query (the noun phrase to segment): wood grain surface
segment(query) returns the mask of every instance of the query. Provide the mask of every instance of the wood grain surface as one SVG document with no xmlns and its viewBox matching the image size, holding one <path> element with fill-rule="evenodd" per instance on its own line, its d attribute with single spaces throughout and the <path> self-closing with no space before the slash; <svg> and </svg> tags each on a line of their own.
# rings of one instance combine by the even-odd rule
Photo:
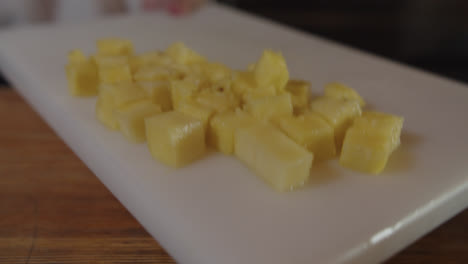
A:
<svg viewBox="0 0 468 264">
<path fill-rule="evenodd" d="M 22 99 L 12 90 L 0 90 L 0 263 L 14 264 L 19 263 L 142 263 L 166 264 L 175 262 L 141 226 L 92 173 Z M 387 264 L 406 263 L 468 263 L 468 209 L 457 216 L 386 262 Z"/>
</svg>

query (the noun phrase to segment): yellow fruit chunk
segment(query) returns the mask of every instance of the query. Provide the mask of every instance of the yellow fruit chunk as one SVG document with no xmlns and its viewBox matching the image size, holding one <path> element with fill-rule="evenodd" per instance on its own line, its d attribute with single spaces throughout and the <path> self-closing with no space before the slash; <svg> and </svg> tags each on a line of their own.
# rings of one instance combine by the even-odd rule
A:
<svg viewBox="0 0 468 264">
<path fill-rule="evenodd" d="M 236 156 L 255 172 L 259 176 L 276 190 L 281 192 L 292 190 L 301 186 L 309 179 L 311 166 L 313 161 L 313 154 L 309 152 L 282 133 L 277 129 L 271 125 L 259 123 L 257 125 L 249 126 L 245 128 L 240 128 L 235 131 L 234 152 Z"/>
<path fill-rule="evenodd" d="M 113 38 L 109 38 L 105 39 L 101 39 L 97 41 L 97 53 L 103 55 L 108 55 L 115 56 L 124 55 L 128 56 L 133 54 L 133 45 L 131 41 L 123 39 Z"/>
<path fill-rule="evenodd" d="M 162 53 L 158 51 L 151 51 L 153 52 L 148 52 L 133 56 L 129 58 L 129 62 L 133 73 L 134 72 L 136 71 L 140 68 L 159 65 L 161 62 Z"/>
<path fill-rule="evenodd" d="M 142 89 L 136 85 L 131 83 L 121 83 L 114 85 L 103 85 L 101 86 L 96 107 L 96 115 L 98 119 L 105 125 L 111 129 L 115 130 L 119 128 L 117 120 L 113 111 L 128 104 L 132 102 L 144 99 L 148 96 L 146 94 Z"/>
<path fill-rule="evenodd" d="M 137 143 L 144 142 L 146 138 L 145 134 L 145 130 L 144 119 L 148 117 L 152 116 L 161 112 L 161 107 L 155 104 L 149 99 L 145 99 L 140 101 L 134 102 L 115 110 L 115 116 L 117 121 L 119 125 L 120 130 L 125 137 L 131 142 Z"/>
<path fill-rule="evenodd" d="M 336 155 L 336 151 L 333 128 L 320 116 L 314 113 L 308 113 L 308 114 L 296 117 L 292 116 L 284 117 L 280 118 L 276 123 L 281 130 L 298 144 L 304 147 L 313 153 L 315 158 L 318 160 L 323 160 L 332 158 Z"/>
<path fill-rule="evenodd" d="M 172 110 L 172 105 L 171 94 L 169 86 L 170 86 L 168 81 L 155 81 L 153 82 L 139 82 L 138 85 L 144 90 L 145 90 L 150 99 L 156 104 L 159 105 L 164 112 Z"/>
<path fill-rule="evenodd" d="M 76 96 L 93 96 L 97 95 L 98 89 L 98 75 L 96 65 L 90 60 L 81 61 L 81 59 L 74 58 L 70 58 L 70 63 L 66 67 L 66 73 L 69 91 L 71 95 Z"/>
<path fill-rule="evenodd" d="M 400 144 L 400 136 L 404 121 L 403 117 L 401 117 L 385 113 L 372 111 L 366 111 L 368 112 L 363 112 L 362 116 L 355 119 L 352 128 L 363 130 L 363 133 L 372 134 L 379 134 L 386 137 L 389 137 L 391 141 L 391 151 L 395 150 Z"/>
<path fill-rule="evenodd" d="M 205 134 L 202 122 L 194 118 L 181 113 L 172 111 L 159 114 L 145 119 L 146 135 L 149 149 L 153 157 L 167 165 L 174 167 L 182 167 L 202 157 L 205 152 Z"/>
<path fill-rule="evenodd" d="M 134 77 L 135 81 L 139 82 L 150 81 L 166 81 L 170 78 L 171 74 L 171 72 L 168 68 L 159 66 L 146 66 L 148 67 L 143 67 L 138 69 L 134 74 Z"/>
<path fill-rule="evenodd" d="M 263 97 L 258 99 L 253 99 L 248 102 L 245 106 L 246 111 L 256 118 L 260 120 L 268 121 L 278 117 L 285 116 L 290 116 L 293 112 L 293 108 L 291 99 L 291 95 L 289 93 L 285 93 L 280 95 L 274 96 Z"/>
<path fill-rule="evenodd" d="M 83 63 L 87 61 L 87 58 L 81 50 L 73 50 L 68 53 L 68 63 L 70 64 L 79 63 Z"/>
<path fill-rule="evenodd" d="M 132 82 L 132 77 L 131 70 L 129 66 L 129 61 L 127 56 L 117 56 L 99 55 L 95 55 L 93 58 L 97 66 L 98 70 L 98 74 L 100 82 L 106 84 L 114 84 L 122 82 Z"/>
<path fill-rule="evenodd" d="M 341 166 L 357 171 L 366 173 L 377 174 L 381 172 L 385 167 L 388 159 L 391 153 L 391 140 L 387 137 L 378 134 L 368 135 L 359 130 L 351 128 L 347 131 L 343 145 L 339 161 Z"/>
<path fill-rule="evenodd" d="M 265 50 L 261 57 L 255 65 L 255 68 L 253 72 L 257 83 L 260 87 L 268 87 L 273 86 L 278 93 L 284 92 L 287 83 L 289 79 L 289 74 L 285 60 L 281 53 L 276 52 L 269 50 Z"/>
<path fill-rule="evenodd" d="M 355 118 L 361 115 L 361 109 L 358 102 L 354 100 L 348 101 L 343 100 L 329 97 L 322 97 L 312 101 L 310 105 L 310 110 L 319 114 L 333 127 L 335 136 L 335 144 L 339 150 L 340 149 L 347 129 L 349 128 Z"/>
<path fill-rule="evenodd" d="M 99 69 L 110 66 L 124 66 L 129 65 L 129 58 L 126 56 L 119 56 L 101 55 L 97 54 L 97 55 L 92 56 L 92 58 L 95 62 L 98 68 Z"/>
<path fill-rule="evenodd" d="M 113 105 L 109 103 L 110 102 L 102 97 L 98 97 L 95 108 L 96 116 L 99 121 L 110 129 L 114 130 L 118 130 L 119 129 L 119 125 L 117 120 L 114 116 L 113 110 Z"/>
<path fill-rule="evenodd" d="M 353 89 L 343 84 L 337 82 L 333 82 L 326 85 L 324 93 L 326 97 L 331 97 L 339 99 L 350 100 L 356 100 L 358 101 L 360 106 L 363 107 L 365 106 L 365 102 L 361 96 Z"/>
<path fill-rule="evenodd" d="M 166 52 L 170 58 L 172 58 L 176 63 L 181 64 L 187 64 L 201 62 L 206 61 L 203 57 L 180 42 L 176 42 L 171 45 L 167 48 Z"/>
<path fill-rule="evenodd" d="M 207 128 L 208 123 L 210 119 L 214 113 L 214 110 L 205 106 L 202 105 L 197 102 L 192 100 L 188 100 L 181 104 L 179 106 L 177 110 L 178 111 L 182 113 L 195 118 L 201 121 L 205 128 Z"/>
<path fill-rule="evenodd" d="M 362 117 L 358 117 L 351 128 L 347 132 L 345 137 L 339 162 L 344 167 L 357 171 L 366 173 L 377 174 L 381 173 L 385 167 L 389 157 L 399 144 L 400 140 L 400 134 L 403 123 L 403 118 L 383 113 L 375 112 L 365 112 Z"/>
<path fill-rule="evenodd" d="M 101 83 L 108 84 L 115 84 L 125 82 L 131 82 L 132 80 L 132 76 L 130 68 L 128 65 L 117 65 L 115 66 L 108 66 L 99 68 L 99 79 Z"/>
<path fill-rule="evenodd" d="M 231 70 L 226 66 L 220 63 L 205 62 L 200 64 L 201 72 L 202 75 L 207 79 L 212 82 L 216 82 L 230 78 L 231 78 Z"/>
<path fill-rule="evenodd" d="M 171 80 L 170 83 L 170 87 L 171 97 L 173 109 L 177 110 L 179 107 L 179 105 L 186 101 L 191 100 L 193 99 L 198 92 L 198 88 L 197 83 L 191 80 Z"/>
<path fill-rule="evenodd" d="M 251 72 L 245 72 L 239 71 L 234 73 L 232 85 L 233 92 L 237 95 L 241 97 L 246 93 L 255 89 L 256 85 L 253 73 Z"/>
<path fill-rule="evenodd" d="M 209 145 L 215 147 L 219 151 L 227 155 L 233 154 L 234 148 L 234 133 L 236 129 L 249 126 L 257 123 L 257 121 L 249 115 L 245 113 L 240 111 L 234 112 L 227 112 L 216 115 L 211 119 L 208 131 L 208 141 Z"/>
<path fill-rule="evenodd" d="M 221 91 L 203 90 L 196 97 L 196 101 L 201 105 L 213 110 L 214 112 L 219 113 L 228 111 L 233 110 L 238 107 L 240 103 L 237 97 L 231 92 L 225 90 Z"/>
<path fill-rule="evenodd" d="M 298 80 L 289 80 L 286 86 L 285 90 L 291 94 L 292 102 L 294 108 L 294 112 L 297 113 L 308 106 L 309 99 L 310 95 L 310 83 L 306 81 Z"/>
</svg>

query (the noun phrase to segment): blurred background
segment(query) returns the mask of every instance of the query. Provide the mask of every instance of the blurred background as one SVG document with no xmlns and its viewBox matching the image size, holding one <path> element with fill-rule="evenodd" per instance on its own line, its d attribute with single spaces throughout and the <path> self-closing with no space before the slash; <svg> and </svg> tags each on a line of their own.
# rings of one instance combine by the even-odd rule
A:
<svg viewBox="0 0 468 264">
<path fill-rule="evenodd" d="M 220 2 L 262 17 L 277 21 L 284 24 L 376 54 L 468 83 L 468 0 L 308 0 L 218 0 Z M 30 23 L 38 23 L 50 20 L 85 19 L 90 15 L 81 4 L 87 1 L 68 0 L 70 7 L 74 12 L 63 12 L 53 15 L 49 5 L 55 1 L 49 0 L 0 0 L 0 29 L 15 25 Z M 138 0 L 127 0 L 125 5 L 106 5 L 107 13 L 118 13 L 138 9 Z M 24 8 L 15 15 L 11 14 L 13 9 L 28 3 L 34 7 Z M 40 10 L 31 15 L 30 9 Z M 0 77 L 0 83 L 5 84 L 5 80 Z"/>
</svg>

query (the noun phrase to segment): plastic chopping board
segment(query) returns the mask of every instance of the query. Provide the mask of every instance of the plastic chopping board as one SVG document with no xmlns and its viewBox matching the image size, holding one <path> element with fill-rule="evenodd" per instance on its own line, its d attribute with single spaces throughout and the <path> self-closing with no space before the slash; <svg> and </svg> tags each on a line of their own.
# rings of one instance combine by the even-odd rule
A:
<svg viewBox="0 0 468 264">
<path fill-rule="evenodd" d="M 180 264 L 232 264 L 245 263 L 266 264 L 343 263 L 373 263 L 382 261 L 452 216 L 468 205 L 468 88 L 463 84 L 404 66 L 211 3 L 192 16 L 177 19 L 161 14 L 111 18 L 77 25 L 40 26 L 0 32 L 0 65 L 2 71 L 15 87 L 136 218 L 167 250 Z M 310 183 L 301 190 L 282 194 L 272 190 L 235 158 L 215 153 L 183 169 L 171 169 L 153 160 L 145 144 L 129 144 L 120 133 L 109 131 L 95 119 L 94 108 L 95 98 L 73 98 L 68 94 L 64 70 L 67 51 L 77 47 L 89 53 L 93 52 L 96 39 L 111 36 L 131 39 L 139 52 L 164 48 L 174 41 L 181 41 L 212 60 L 219 61 L 235 68 L 244 68 L 259 57 L 264 48 L 282 51 L 288 63 L 292 77 L 311 81 L 313 93 L 321 93 L 324 84 L 331 81 L 341 81 L 355 88 L 375 109 L 404 116 L 405 122 L 401 146 L 393 155 L 384 173 L 378 177 L 357 173 L 339 167 L 336 160 L 313 167 Z"/>
</svg>

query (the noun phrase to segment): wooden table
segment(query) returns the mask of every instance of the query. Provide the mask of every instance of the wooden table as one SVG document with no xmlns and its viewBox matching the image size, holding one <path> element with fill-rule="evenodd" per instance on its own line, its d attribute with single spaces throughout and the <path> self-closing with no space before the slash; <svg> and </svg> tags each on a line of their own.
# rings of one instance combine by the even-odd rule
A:
<svg viewBox="0 0 468 264">
<path fill-rule="evenodd" d="M 12 90 L 0 90 L 0 263 L 155 263 L 160 264 L 175 263 L 160 246 L 141 226 L 83 163 L 74 154 L 24 101 Z M 468 209 L 418 241 L 391 259 L 386 263 L 468 263 Z"/>
</svg>

